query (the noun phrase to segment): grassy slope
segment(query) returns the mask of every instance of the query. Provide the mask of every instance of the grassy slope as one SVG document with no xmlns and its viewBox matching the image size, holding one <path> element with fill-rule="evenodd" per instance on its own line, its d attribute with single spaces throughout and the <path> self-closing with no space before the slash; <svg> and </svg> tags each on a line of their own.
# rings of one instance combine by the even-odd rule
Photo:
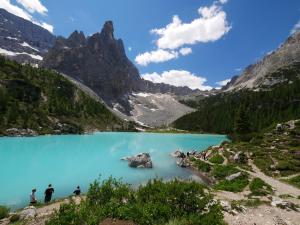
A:
<svg viewBox="0 0 300 225">
<path fill-rule="evenodd" d="M 46 133 L 53 133 L 54 130 L 59 128 L 59 124 L 65 124 L 63 133 L 79 133 L 85 130 L 93 129 L 106 130 L 122 129 L 125 124 L 108 110 L 105 106 L 95 100 L 79 89 L 69 81 L 57 73 L 47 70 L 34 68 L 28 65 L 21 65 L 13 61 L 0 57 L 0 134 L 5 134 L 6 129 L 14 127 L 17 128 L 29 128 L 34 130 L 41 134 Z"/>
</svg>

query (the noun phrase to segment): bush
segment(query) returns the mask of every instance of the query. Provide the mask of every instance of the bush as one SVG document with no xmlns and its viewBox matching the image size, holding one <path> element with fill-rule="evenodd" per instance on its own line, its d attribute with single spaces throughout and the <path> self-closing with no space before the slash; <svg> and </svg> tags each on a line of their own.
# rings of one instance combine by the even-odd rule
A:
<svg viewBox="0 0 300 225">
<path fill-rule="evenodd" d="M 200 160 L 195 160 L 193 164 L 196 166 L 199 171 L 206 172 L 210 172 L 211 170 L 211 166 L 207 163 L 204 162 Z"/>
<path fill-rule="evenodd" d="M 217 164 L 222 164 L 224 161 L 224 159 L 221 155 L 217 154 L 215 155 L 211 158 L 208 160 L 212 163 Z"/>
<path fill-rule="evenodd" d="M 300 175 L 295 177 L 294 177 L 286 181 L 289 183 L 299 188 L 300 188 Z"/>
<path fill-rule="evenodd" d="M 213 169 L 212 174 L 214 177 L 218 179 L 222 179 L 232 174 L 239 172 L 239 170 L 233 166 L 229 165 L 215 165 Z"/>
<path fill-rule="evenodd" d="M 2 219 L 8 217 L 9 213 L 10 210 L 6 207 L 4 206 L 0 206 L 0 219 Z"/>
<path fill-rule="evenodd" d="M 245 175 L 243 175 L 239 177 L 234 179 L 234 180 L 229 181 L 227 180 L 223 180 L 218 183 L 213 187 L 218 190 L 223 190 L 233 192 L 240 192 L 244 190 L 244 189 L 249 183 L 248 177 Z"/>
<path fill-rule="evenodd" d="M 16 214 L 13 214 L 10 218 L 10 222 L 13 223 L 14 223 L 20 220 L 20 215 Z"/>
<path fill-rule="evenodd" d="M 87 194 L 87 199 L 78 205 L 73 202 L 62 206 L 59 211 L 52 216 L 47 223 L 47 225 L 78 225 L 82 224 L 93 225 L 97 225 L 106 218 L 113 218 L 125 220 L 130 220 L 140 225 L 166 224 L 197 225 L 224 224 L 222 211 L 218 203 L 213 202 L 212 196 L 204 192 L 203 185 L 195 182 L 184 182 L 177 180 L 166 182 L 159 180 L 155 180 L 149 181 L 145 186 L 140 186 L 137 190 L 133 190 L 130 186 L 112 178 L 101 182 L 98 180 L 91 185 Z"/>
<path fill-rule="evenodd" d="M 273 192 L 272 187 L 259 178 L 254 178 L 251 182 L 249 186 L 250 189 L 252 193 L 252 195 L 259 196 L 263 196 L 269 194 Z"/>
</svg>

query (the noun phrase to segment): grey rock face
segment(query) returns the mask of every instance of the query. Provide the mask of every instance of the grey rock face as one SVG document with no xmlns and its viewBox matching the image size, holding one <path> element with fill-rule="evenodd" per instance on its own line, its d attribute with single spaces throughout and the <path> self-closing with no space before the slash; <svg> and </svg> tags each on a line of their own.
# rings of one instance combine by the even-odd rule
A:
<svg viewBox="0 0 300 225">
<path fill-rule="evenodd" d="M 230 90 L 246 88 L 258 88 L 263 85 L 270 86 L 282 81 L 278 80 L 274 81 L 275 80 L 269 80 L 266 75 L 282 67 L 295 63 L 300 62 L 300 31 L 291 36 L 276 50 L 270 53 L 266 56 L 260 61 L 254 64 L 247 67 L 239 77 L 235 77 L 223 90 Z"/>
<path fill-rule="evenodd" d="M 13 53 L 20 53 L 14 56 L 9 54 L 8 56 L 22 63 L 40 63 L 43 54 L 47 52 L 53 45 L 55 41 L 56 37 L 47 30 L 35 24 L 20 17 L 14 15 L 10 13 L 3 9 L 0 9 L 0 48 Z"/>
<path fill-rule="evenodd" d="M 119 111 L 124 114 L 130 116 L 133 108 L 130 102 L 130 95 L 134 92 L 167 93 L 173 93 L 177 95 L 183 95 L 196 92 L 186 87 L 176 87 L 165 84 L 155 84 L 149 81 L 144 80 L 141 78 L 137 69 L 131 61 L 127 58 L 122 39 L 115 39 L 113 23 L 110 21 L 106 21 L 100 33 L 97 33 L 89 37 L 85 37 L 82 32 L 75 31 L 70 37 L 66 39 L 61 37 L 57 39 L 55 44 L 44 57 L 43 66 L 53 69 L 68 75 L 84 84 L 90 88 L 104 100 L 106 104 L 112 108 L 117 104 L 120 106 Z"/>
</svg>

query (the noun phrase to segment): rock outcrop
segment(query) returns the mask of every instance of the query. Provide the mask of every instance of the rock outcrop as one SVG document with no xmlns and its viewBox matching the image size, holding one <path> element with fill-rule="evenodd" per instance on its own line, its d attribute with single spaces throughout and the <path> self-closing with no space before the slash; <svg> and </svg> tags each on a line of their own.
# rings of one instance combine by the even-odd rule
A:
<svg viewBox="0 0 300 225">
<path fill-rule="evenodd" d="M 39 64 L 43 58 L 43 54 L 48 51 L 48 49 L 52 47 L 55 41 L 56 37 L 47 30 L 31 22 L 20 17 L 14 15 L 10 13 L 3 9 L 0 9 L 0 26 L 1 30 L 0 35 L 0 54 L 3 54 L 19 62 L 24 63 L 28 63 Z"/>
<path fill-rule="evenodd" d="M 122 39 L 116 39 L 114 35 L 114 27 L 112 21 L 106 21 L 100 33 L 96 33 L 89 37 L 85 37 L 83 33 L 76 31 L 71 34 L 69 38 L 65 38 L 59 37 L 54 45 L 44 57 L 43 66 L 59 71 L 81 82 L 90 88 L 104 100 L 106 104 L 112 108 L 118 106 L 118 111 L 129 116 L 132 109 L 130 96 L 134 93 L 146 92 L 147 93 L 171 93 L 177 95 L 185 95 L 197 92 L 201 92 L 192 90 L 187 87 L 177 87 L 166 84 L 159 84 L 148 81 L 141 78 L 137 69 L 131 61 L 127 57 Z"/>
<path fill-rule="evenodd" d="M 153 166 L 153 164 L 149 153 L 140 153 L 134 156 L 122 158 L 122 160 L 126 160 L 128 161 L 128 165 L 129 167 L 138 168 L 152 168 Z"/>
</svg>

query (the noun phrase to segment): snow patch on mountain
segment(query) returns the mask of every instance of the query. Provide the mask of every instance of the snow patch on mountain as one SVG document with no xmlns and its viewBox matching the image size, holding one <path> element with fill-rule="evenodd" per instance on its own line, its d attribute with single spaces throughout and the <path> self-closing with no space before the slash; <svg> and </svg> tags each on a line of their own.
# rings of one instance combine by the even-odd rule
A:
<svg viewBox="0 0 300 225">
<path fill-rule="evenodd" d="M 22 42 L 24 43 L 20 43 L 21 46 L 29 48 L 37 52 L 39 52 L 39 50 L 38 49 L 33 47 L 26 42 Z"/>
<path fill-rule="evenodd" d="M 24 52 L 15 52 L 9 51 L 5 49 L 0 48 L 0 54 L 8 56 L 16 56 L 23 55 L 27 55 L 34 59 L 42 61 L 40 60 L 43 60 L 43 57 L 39 55 L 35 55 Z"/>
</svg>

